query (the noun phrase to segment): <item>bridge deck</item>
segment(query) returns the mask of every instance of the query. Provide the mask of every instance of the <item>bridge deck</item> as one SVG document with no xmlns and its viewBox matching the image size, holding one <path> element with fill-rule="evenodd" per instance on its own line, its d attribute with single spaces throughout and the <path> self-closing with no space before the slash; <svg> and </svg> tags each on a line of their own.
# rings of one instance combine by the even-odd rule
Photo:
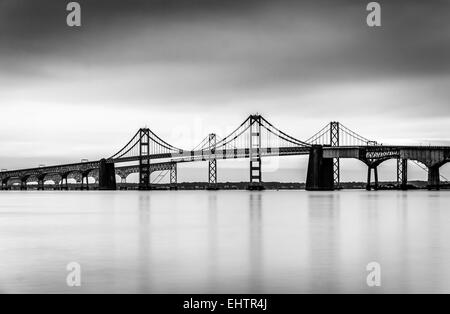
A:
<svg viewBox="0 0 450 314">
<path fill-rule="evenodd" d="M 374 145 L 372 146 L 354 146 L 324 147 L 324 158 L 331 158 L 381 159 L 397 158 L 412 159 L 420 161 L 427 165 L 431 165 L 437 162 L 446 162 L 450 160 L 450 147 L 446 146 L 396 146 Z M 161 165 L 161 169 L 171 163 L 179 163 L 203 161 L 207 161 L 213 159 L 234 159 L 249 158 L 250 154 L 250 148 L 237 148 L 233 149 L 202 150 L 192 151 L 182 151 L 175 153 L 170 153 L 154 154 L 149 156 L 151 160 L 169 159 L 169 162 L 155 163 L 154 165 Z M 0 180 L 4 180 L 10 178 L 21 178 L 27 176 L 41 176 L 53 174 L 63 174 L 73 172 L 89 172 L 99 168 L 100 161 L 93 161 L 91 162 L 74 163 L 59 165 L 7 171 L 0 172 Z M 296 147 L 285 147 L 263 148 L 260 151 L 262 157 L 275 156 L 305 155 L 309 154 L 310 147 L 298 146 Z M 140 160 L 141 156 L 134 156 L 108 160 L 108 162 L 117 163 L 135 162 Z M 137 166 L 126 166 L 121 169 L 123 169 Z M 252 151 L 255 153 L 256 149 Z"/>
</svg>

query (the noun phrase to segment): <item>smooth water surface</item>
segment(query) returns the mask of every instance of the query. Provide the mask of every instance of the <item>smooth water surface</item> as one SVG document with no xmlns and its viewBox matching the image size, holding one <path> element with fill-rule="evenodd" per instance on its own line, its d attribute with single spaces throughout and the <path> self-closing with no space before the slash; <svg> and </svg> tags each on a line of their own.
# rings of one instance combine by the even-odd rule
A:
<svg viewBox="0 0 450 314">
<path fill-rule="evenodd" d="M 369 293 L 392 292 L 450 292 L 450 192 L 350 191 L 331 192 L 279 191 L 250 192 L 246 191 L 195 191 L 39 192 L 0 192 L 0 293 L 97 293 L 101 292 L 124 293 L 261 293 L 358 292 Z M 381 265 L 381 287 L 368 288 L 366 264 L 375 261 Z M 67 265 L 72 262 L 81 264 L 81 287 L 67 287 Z"/>
</svg>

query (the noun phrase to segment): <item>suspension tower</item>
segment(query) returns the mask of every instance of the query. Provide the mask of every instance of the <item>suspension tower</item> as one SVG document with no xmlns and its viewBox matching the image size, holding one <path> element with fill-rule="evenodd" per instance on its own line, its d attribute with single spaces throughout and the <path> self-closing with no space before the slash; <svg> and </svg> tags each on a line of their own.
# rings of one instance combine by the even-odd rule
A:
<svg viewBox="0 0 450 314">
<path fill-rule="evenodd" d="M 215 152 L 217 140 L 216 134 L 211 133 L 213 134 L 209 134 L 208 144 L 211 151 L 211 156 L 209 160 L 209 189 L 217 189 L 217 160 L 215 154 Z"/>
<path fill-rule="evenodd" d="M 250 165 L 250 182 L 249 189 L 254 190 L 263 190 L 262 181 L 261 158 L 261 115 L 250 115 L 250 147 L 249 151 Z"/>
<path fill-rule="evenodd" d="M 139 190 L 150 190 L 150 130 L 141 128 L 139 132 L 140 139 L 139 142 Z"/>
<path fill-rule="evenodd" d="M 339 147 L 340 145 L 340 123 L 338 122 L 332 121 L 334 122 L 330 122 L 330 143 L 332 147 Z M 340 159 L 338 158 L 334 158 L 333 161 L 333 171 L 334 185 L 335 189 L 340 189 Z"/>
</svg>

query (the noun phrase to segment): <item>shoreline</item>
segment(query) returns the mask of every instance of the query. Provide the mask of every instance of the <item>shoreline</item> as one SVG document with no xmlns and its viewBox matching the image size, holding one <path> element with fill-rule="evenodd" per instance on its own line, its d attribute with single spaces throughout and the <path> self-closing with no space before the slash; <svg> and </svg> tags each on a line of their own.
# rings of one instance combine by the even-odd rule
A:
<svg viewBox="0 0 450 314">
<path fill-rule="evenodd" d="M 184 183 L 172 184 L 152 184 L 150 191 L 151 190 L 236 190 L 305 190 L 306 183 L 282 182 L 264 182 L 257 188 L 249 188 L 249 182 L 227 182 L 214 184 L 210 184 L 205 182 L 182 182 Z M 362 182 L 342 182 L 337 190 L 366 190 L 366 183 Z M 407 185 L 406 190 L 427 190 L 427 181 L 413 181 Z M 402 190 L 397 184 L 396 182 L 380 182 L 378 190 Z M 93 190 L 98 190 L 98 184 L 90 184 L 88 189 L 84 185 L 84 189 L 80 184 L 73 183 L 68 185 L 68 190 Z M 139 190 L 138 183 L 117 183 L 117 190 Z M 45 186 L 44 190 L 61 190 L 60 186 L 50 184 Z M 28 185 L 27 190 L 38 190 L 38 185 Z M 442 184 L 439 188 L 445 190 L 450 189 L 450 184 Z M 20 191 L 20 186 L 18 185 L 13 187 L 9 190 Z"/>
</svg>

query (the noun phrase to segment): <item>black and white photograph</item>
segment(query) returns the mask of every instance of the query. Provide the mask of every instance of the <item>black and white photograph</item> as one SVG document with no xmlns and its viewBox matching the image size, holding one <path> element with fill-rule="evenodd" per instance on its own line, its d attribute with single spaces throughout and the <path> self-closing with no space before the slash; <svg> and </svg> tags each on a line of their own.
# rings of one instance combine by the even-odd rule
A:
<svg viewBox="0 0 450 314">
<path fill-rule="evenodd" d="M 267 312 L 277 309 L 275 295 L 346 294 L 450 294 L 450 0 L 380 0 L 0 0 L 0 294 L 137 294 L 165 296 L 174 310 L 182 312 Z"/>
</svg>

